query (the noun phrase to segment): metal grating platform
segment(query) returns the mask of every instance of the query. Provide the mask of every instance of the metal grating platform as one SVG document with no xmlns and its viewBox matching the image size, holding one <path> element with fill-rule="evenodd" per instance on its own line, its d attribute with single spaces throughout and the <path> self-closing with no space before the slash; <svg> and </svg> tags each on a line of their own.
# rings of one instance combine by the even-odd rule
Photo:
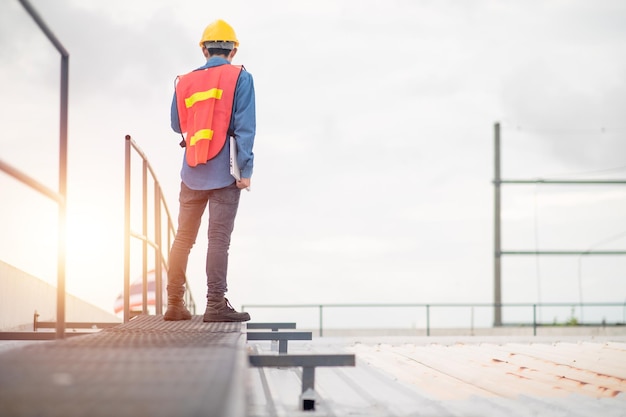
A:
<svg viewBox="0 0 626 417">
<path fill-rule="evenodd" d="M 247 367 L 245 348 L 246 339 L 240 323 L 202 323 L 202 316 L 194 316 L 191 321 L 164 322 L 162 316 L 139 316 L 130 322 L 98 333 L 51 342 L 40 342 L 0 354 L 0 416 L 133 416 L 236 416 L 245 414 L 244 378 Z"/>
</svg>

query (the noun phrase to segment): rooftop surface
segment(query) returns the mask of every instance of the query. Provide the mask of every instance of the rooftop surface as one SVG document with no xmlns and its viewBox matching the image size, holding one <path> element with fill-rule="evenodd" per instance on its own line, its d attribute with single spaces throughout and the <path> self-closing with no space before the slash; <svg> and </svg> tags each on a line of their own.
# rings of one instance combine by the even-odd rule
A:
<svg viewBox="0 0 626 417">
<path fill-rule="evenodd" d="M 310 342 L 291 342 L 288 353 L 356 353 L 356 367 L 320 368 L 316 376 L 316 390 L 320 397 L 318 409 L 314 413 L 298 411 L 299 369 L 287 370 L 267 368 L 249 370 L 249 416 L 283 416 L 306 415 L 354 416 L 626 416 L 626 335 L 603 338 L 583 336 L 517 337 L 394 337 L 377 338 L 315 338 Z M 269 344 L 248 343 L 248 348 L 260 353 L 273 350 Z"/>
<path fill-rule="evenodd" d="M 316 410 L 301 411 L 302 368 L 255 368 L 247 366 L 247 354 L 278 354 L 275 343 L 268 341 L 245 341 L 246 326 L 232 323 L 203 323 L 200 315 L 187 322 L 164 322 L 160 316 L 148 316 L 98 333 L 50 342 L 5 342 L 0 347 L 0 416 L 197 416 L 395 416 L 508 416 L 626 416 L 626 335 L 472 336 L 385 336 L 317 337 L 307 341 L 290 340 L 287 354 L 356 354 L 356 366 L 315 368 Z"/>
</svg>

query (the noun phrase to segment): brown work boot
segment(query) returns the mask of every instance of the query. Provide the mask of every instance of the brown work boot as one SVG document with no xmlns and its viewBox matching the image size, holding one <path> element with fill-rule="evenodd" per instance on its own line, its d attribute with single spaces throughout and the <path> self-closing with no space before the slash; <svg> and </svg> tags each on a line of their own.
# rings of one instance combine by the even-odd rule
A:
<svg viewBox="0 0 626 417">
<path fill-rule="evenodd" d="M 237 312 L 229 303 L 228 299 L 222 297 L 220 298 L 209 298 L 207 301 L 207 305 L 203 320 L 205 322 L 240 322 L 249 321 L 251 316 L 246 312 Z"/>
<path fill-rule="evenodd" d="M 171 321 L 190 320 L 192 316 L 186 307 L 183 300 L 179 298 L 168 298 L 168 302 L 167 309 L 164 315 L 164 321 Z"/>
</svg>

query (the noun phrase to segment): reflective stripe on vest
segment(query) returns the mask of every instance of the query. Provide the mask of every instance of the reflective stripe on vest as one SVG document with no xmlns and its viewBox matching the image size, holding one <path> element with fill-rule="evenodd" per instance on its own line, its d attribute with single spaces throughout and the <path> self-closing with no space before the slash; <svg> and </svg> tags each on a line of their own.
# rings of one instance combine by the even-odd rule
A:
<svg viewBox="0 0 626 417">
<path fill-rule="evenodd" d="M 217 155 L 226 143 L 233 107 L 236 84 L 242 67 L 228 64 L 194 71 L 178 78 L 176 89 L 177 106 L 181 131 L 185 133 L 186 151 L 186 160 L 189 166 L 193 167 L 205 163 Z"/>
</svg>

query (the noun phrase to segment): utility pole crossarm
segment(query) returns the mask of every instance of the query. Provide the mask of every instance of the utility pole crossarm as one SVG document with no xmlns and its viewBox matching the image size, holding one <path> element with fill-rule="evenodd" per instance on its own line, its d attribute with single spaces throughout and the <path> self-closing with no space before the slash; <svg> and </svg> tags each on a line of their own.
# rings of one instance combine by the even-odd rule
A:
<svg viewBox="0 0 626 417">
<path fill-rule="evenodd" d="M 499 184 L 546 184 L 589 185 L 596 185 L 600 184 L 613 185 L 626 185 L 626 180 L 618 179 L 596 180 L 558 180 L 542 179 L 514 180 L 516 179 L 508 180 L 501 179 L 497 180 Z M 494 183 L 497 181 L 494 179 Z"/>
<path fill-rule="evenodd" d="M 543 251 L 521 250 L 517 250 L 513 251 L 501 251 L 500 254 L 503 255 L 626 255 L 626 250 L 587 250 L 583 251 L 569 250 L 551 250 Z"/>
</svg>

